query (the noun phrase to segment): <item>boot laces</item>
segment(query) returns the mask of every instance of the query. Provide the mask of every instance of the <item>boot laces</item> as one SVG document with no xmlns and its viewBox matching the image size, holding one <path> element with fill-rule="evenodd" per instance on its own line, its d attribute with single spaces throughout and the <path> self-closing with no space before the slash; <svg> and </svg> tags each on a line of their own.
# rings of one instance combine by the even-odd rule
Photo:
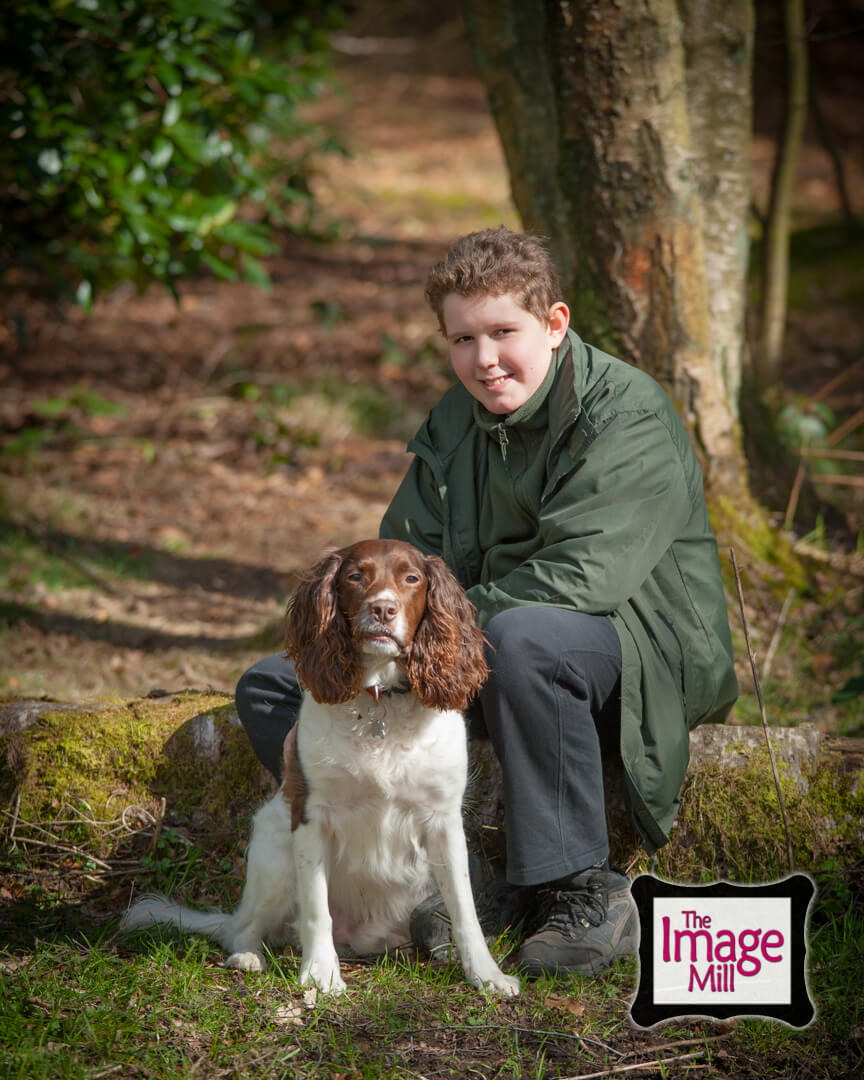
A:
<svg viewBox="0 0 864 1080">
<path fill-rule="evenodd" d="M 601 881 L 594 880 L 577 889 L 563 890 L 557 889 L 550 892 L 542 921 L 544 929 L 551 929 L 566 932 L 571 931 L 577 922 L 584 927 L 599 926 L 605 921 L 608 913 L 608 901 Z"/>
</svg>

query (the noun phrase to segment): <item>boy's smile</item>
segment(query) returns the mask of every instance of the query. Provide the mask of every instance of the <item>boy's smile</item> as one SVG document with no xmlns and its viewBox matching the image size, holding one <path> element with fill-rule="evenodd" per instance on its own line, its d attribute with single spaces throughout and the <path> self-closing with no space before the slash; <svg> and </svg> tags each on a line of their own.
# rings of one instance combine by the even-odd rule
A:
<svg viewBox="0 0 864 1080">
<path fill-rule="evenodd" d="M 552 305 L 547 326 L 525 309 L 509 293 L 498 296 L 483 294 L 465 296 L 452 292 L 443 301 L 443 315 L 452 366 L 456 375 L 470 393 L 489 411 L 498 415 L 510 414 L 527 402 L 543 382 L 549 368 L 553 351 L 564 338 L 569 320 L 569 312 L 563 301 Z"/>
</svg>

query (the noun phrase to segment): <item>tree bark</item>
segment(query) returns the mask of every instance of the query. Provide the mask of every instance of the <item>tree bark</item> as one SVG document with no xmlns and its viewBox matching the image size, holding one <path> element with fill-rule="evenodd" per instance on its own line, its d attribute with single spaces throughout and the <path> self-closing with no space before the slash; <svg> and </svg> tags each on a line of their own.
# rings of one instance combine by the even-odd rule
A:
<svg viewBox="0 0 864 1080">
<path fill-rule="evenodd" d="M 549 236 L 578 333 L 654 374 L 674 399 L 701 455 L 708 482 L 718 490 L 741 491 L 746 484 L 734 403 L 740 379 L 749 176 L 751 4 L 724 0 L 693 4 L 685 25 L 675 0 L 644 0 L 632 5 L 608 0 L 468 0 L 469 23 L 479 70 L 485 81 L 510 172 L 514 201 L 526 229 Z"/>
<path fill-rule="evenodd" d="M 738 419 L 740 390 L 746 347 L 746 296 L 749 247 L 749 218 L 752 195 L 752 66 L 754 22 L 751 4 L 735 0 L 707 3 L 702 0 L 679 0 L 683 29 L 690 129 L 704 211 L 703 231 L 712 361 L 720 371 L 733 415 Z"/>
<path fill-rule="evenodd" d="M 783 130 L 779 140 L 764 238 L 762 318 L 760 343 L 756 360 L 756 376 L 764 392 L 779 384 L 787 311 L 789 264 L 789 239 L 792 199 L 796 169 L 806 123 L 808 99 L 807 51 L 804 0 L 785 0 L 784 7 L 786 42 L 786 110 Z"/>
</svg>

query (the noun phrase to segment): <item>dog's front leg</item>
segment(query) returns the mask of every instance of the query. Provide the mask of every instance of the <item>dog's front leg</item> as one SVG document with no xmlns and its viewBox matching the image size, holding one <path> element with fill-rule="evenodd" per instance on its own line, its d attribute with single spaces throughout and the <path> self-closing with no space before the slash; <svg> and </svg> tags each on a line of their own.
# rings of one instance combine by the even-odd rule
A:
<svg viewBox="0 0 864 1080">
<path fill-rule="evenodd" d="M 332 921 L 329 910 L 325 852 L 320 826 L 313 821 L 298 827 L 294 834 L 294 856 L 299 908 L 299 921 L 298 926 L 302 955 L 300 977 L 301 985 L 316 984 L 323 992 L 340 993 L 347 988 L 341 976 L 339 962 L 333 942 Z"/>
<path fill-rule="evenodd" d="M 460 814 L 454 814 L 445 819 L 430 831 L 427 846 L 436 880 L 450 916 L 454 940 L 467 978 L 474 986 L 491 988 L 504 996 L 517 996 L 521 987 L 518 978 L 503 974 L 490 953 L 477 917 L 470 881 L 467 848 Z"/>
</svg>

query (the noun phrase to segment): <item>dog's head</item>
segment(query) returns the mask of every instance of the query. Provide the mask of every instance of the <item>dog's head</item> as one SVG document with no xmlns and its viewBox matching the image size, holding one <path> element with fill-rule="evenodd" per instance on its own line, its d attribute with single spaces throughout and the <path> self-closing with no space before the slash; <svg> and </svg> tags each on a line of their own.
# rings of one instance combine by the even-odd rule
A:
<svg viewBox="0 0 864 1080">
<path fill-rule="evenodd" d="M 305 577 L 289 604 L 286 621 L 286 655 L 294 660 L 298 677 L 316 701 L 331 704 L 349 701 L 361 691 L 365 664 L 372 658 L 393 659 L 403 665 L 411 689 L 428 708 L 462 709 L 484 683 L 487 673 L 482 634 L 475 622 L 474 609 L 457 581 L 441 558 L 425 555 L 409 544 L 390 540 L 366 540 L 323 557 Z"/>
</svg>

